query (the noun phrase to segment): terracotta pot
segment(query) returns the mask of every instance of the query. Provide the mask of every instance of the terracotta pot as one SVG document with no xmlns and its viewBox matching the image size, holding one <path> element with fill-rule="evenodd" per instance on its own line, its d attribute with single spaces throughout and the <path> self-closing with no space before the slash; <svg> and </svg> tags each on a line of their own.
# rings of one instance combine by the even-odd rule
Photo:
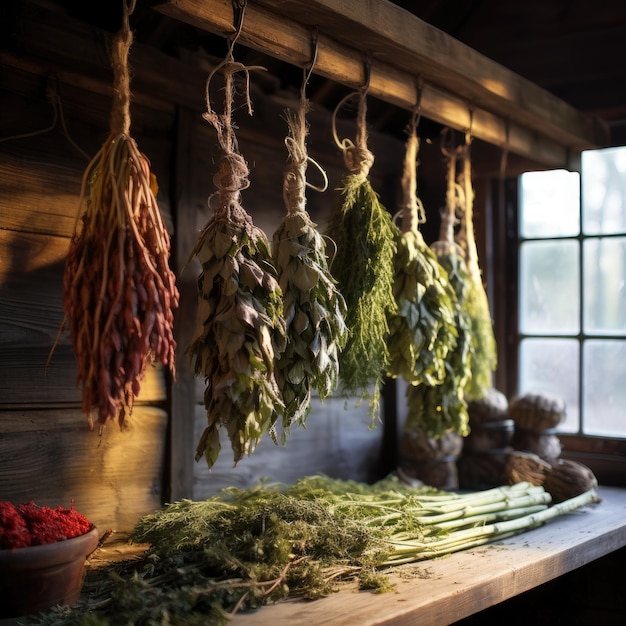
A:
<svg viewBox="0 0 626 626">
<path fill-rule="evenodd" d="M 56 605 L 69 605 L 78 601 L 84 578 L 86 557 L 97 548 L 99 537 L 95 526 L 91 531 L 81 536 L 54 543 L 13 549 L 0 549 L 0 619 L 17 617 L 45 610 Z"/>
</svg>

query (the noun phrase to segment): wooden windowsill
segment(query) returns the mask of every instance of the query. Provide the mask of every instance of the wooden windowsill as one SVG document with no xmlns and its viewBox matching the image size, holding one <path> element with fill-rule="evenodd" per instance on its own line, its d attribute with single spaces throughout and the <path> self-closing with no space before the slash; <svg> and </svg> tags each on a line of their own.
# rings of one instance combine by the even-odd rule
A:
<svg viewBox="0 0 626 626">
<path fill-rule="evenodd" d="M 460 552 L 438 560 L 430 560 L 401 568 L 401 575 L 394 574 L 395 591 L 380 594 L 348 588 L 326 598 L 311 602 L 287 601 L 235 616 L 230 626 L 291 626 L 295 624 L 361 626 L 415 624 L 422 626 L 439 626 L 449 624 L 532 589 L 610 553 L 626 545 L 626 489 L 608 488 L 598 489 L 602 502 L 556 519 L 541 527 L 500 542 Z"/>
</svg>

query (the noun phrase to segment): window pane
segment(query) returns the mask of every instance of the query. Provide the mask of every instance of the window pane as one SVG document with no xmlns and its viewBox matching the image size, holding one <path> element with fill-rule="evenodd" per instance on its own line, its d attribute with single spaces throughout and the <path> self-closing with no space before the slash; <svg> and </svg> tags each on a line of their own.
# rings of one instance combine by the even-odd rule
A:
<svg viewBox="0 0 626 626">
<path fill-rule="evenodd" d="M 609 334 L 626 332 L 626 238 L 602 238 L 585 240 L 583 244 L 584 274 L 584 327 L 586 333 Z"/>
<path fill-rule="evenodd" d="M 582 198 L 583 227 L 586 235 L 626 233 L 626 147 L 600 150 L 582 152 L 581 164 L 583 193 Z"/>
<path fill-rule="evenodd" d="M 626 436 L 626 420 L 625 416 L 626 398 L 626 341 L 614 340 L 589 340 L 584 343 L 583 353 L 584 357 L 583 372 L 584 376 L 583 401 L 585 419 L 584 424 L 584 430 L 586 434 L 611 436 Z"/>
<path fill-rule="evenodd" d="M 520 246 L 520 323 L 520 329 L 523 334 L 578 334 L 580 321 L 579 272 L 579 243 L 574 240 L 523 242 Z"/>
<path fill-rule="evenodd" d="M 520 342 L 519 381 L 519 393 L 545 393 L 557 396 L 563 399 L 566 404 L 566 419 L 559 427 L 559 431 L 574 432 L 578 431 L 579 413 L 578 399 L 579 395 L 578 383 L 579 379 L 579 341 L 571 339 L 549 339 L 525 339 Z"/>
<path fill-rule="evenodd" d="M 580 231 L 580 185 L 578 173 L 560 170 L 523 173 L 520 178 L 520 233 L 522 237 L 535 238 L 562 236 L 577 236 Z"/>
</svg>

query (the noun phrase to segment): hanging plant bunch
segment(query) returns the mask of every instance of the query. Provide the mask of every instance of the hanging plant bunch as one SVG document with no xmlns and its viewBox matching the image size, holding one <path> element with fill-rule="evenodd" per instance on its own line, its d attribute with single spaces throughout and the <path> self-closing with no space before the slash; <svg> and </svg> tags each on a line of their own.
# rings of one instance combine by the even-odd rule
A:
<svg viewBox="0 0 626 626">
<path fill-rule="evenodd" d="M 493 385 L 492 376 L 497 366 L 497 349 L 490 309 L 478 261 L 478 256 L 473 224 L 473 205 L 474 193 L 472 185 L 470 152 L 471 136 L 468 131 L 462 151 L 462 167 L 460 178 L 464 190 L 461 225 L 455 236 L 456 242 L 464 249 L 468 275 L 468 290 L 465 307 L 470 319 L 473 350 L 471 360 L 472 375 L 467 386 L 466 393 L 469 400 L 480 400 Z"/>
<path fill-rule="evenodd" d="M 289 154 L 289 165 L 284 178 L 283 192 L 287 213 L 273 236 L 273 253 L 283 294 L 283 304 L 288 342 L 276 366 L 276 377 L 285 406 L 283 422 L 283 438 L 287 435 L 292 422 L 304 426 L 311 409 L 311 391 L 315 389 L 322 400 L 336 389 L 339 373 L 339 354 L 347 339 L 346 317 L 346 305 L 328 268 L 324 242 L 306 210 L 306 173 L 308 158 L 306 146 L 308 100 L 302 95 L 297 112 L 287 111 L 289 134 L 285 141 Z M 316 189 L 324 192 L 325 187 Z"/>
<path fill-rule="evenodd" d="M 208 423 L 197 444 L 196 461 L 204 456 L 209 467 L 213 467 L 221 449 L 219 427 L 223 426 L 227 431 L 236 464 L 247 454 L 252 452 L 263 435 L 268 433 L 277 444 L 275 426 L 283 405 L 274 370 L 276 362 L 286 345 L 285 324 L 282 314 L 282 294 L 272 262 L 269 241 L 240 204 L 241 191 L 248 186 L 248 166 L 238 150 L 231 119 L 235 72 L 251 70 L 232 60 L 233 41 L 227 58 L 223 63 L 225 86 L 225 106 L 223 115 L 212 111 L 208 95 L 210 80 L 218 68 L 213 71 L 207 83 L 207 110 L 203 117 L 215 127 L 223 154 L 214 181 L 218 191 L 218 205 L 202 232 L 193 251 L 202 267 L 198 280 L 198 302 L 196 331 L 188 349 L 197 376 L 202 376 L 206 384 L 204 399 Z M 251 102 L 248 97 L 248 113 L 252 114 Z"/>
<path fill-rule="evenodd" d="M 379 411 L 380 387 L 389 366 L 389 353 L 387 343 L 389 333 L 388 318 L 396 313 L 397 307 L 393 292 L 394 260 L 398 230 L 373 188 L 368 177 L 374 158 L 367 146 L 366 119 L 366 89 L 359 92 L 356 143 L 346 139 L 341 142 L 335 137 L 338 145 L 342 148 L 346 165 L 350 173 L 345 176 L 339 189 L 340 197 L 329 223 L 328 233 L 336 245 L 336 252 L 330 268 L 346 301 L 347 311 L 348 340 L 339 358 L 341 384 L 345 395 L 358 395 L 359 401 L 369 398 L 370 414 L 374 422 Z"/>
<path fill-rule="evenodd" d="M 449 351 L 456 346 L 457 332 L 455 321 L 456 296 L 445 272 L 439 263 L 434 253 L 425 242 L 418 226 L 421 221 L 425 221 L 423 207 L 416 193 L 416 168 L 419 145 L 414 117 L 406 147 L 404 169 L 402 181 L 404 201 L 402 209 L 402 231 L 397 233 L 397 250 L 394 260 L 394 276 L 393 291 L 397 306 L 397 312 L 389 318 L 389 344 L 390 361 L 388 374 L 393 377 L 400 376 L 413 385 L 421 384 L 434 385 L 441 384 L 446 374 L 446 359 Z"/>
<path fill-rule="evenodd" d="M 179 296 L 173 272 L 169 269 L 170 239 L 162 220 L 156 198 L 156 178 L 151 174 L 149 162 L 130 135 L 130 86 L 128 56 L 133 39 L 128 20 L 132 10 L 125 7 L 124 25 L 114 39 L 113 58 L 114 95 L 109 136 L 87 167 L 83 177 L 80 206 L 84 209 L 71 240 L 64 273 L 64 310 L 78 367 L 77 382 L 82 388 L 82 408 L 92 428 L 97 422 L 100 433 L 109 420 L 116 420 L 122 428 L 127 422 L 149 363 L 161 363 L 175 373 L 174 309 L 178 306 Z"/>
<path fill-rule="evenodd" d="M 461 191 L 455 181 L 456 165 L 456 152 L 449 152 L 448 157 L 448 181 L 446 197 L 446 207 L 442 214 L 439 240 L 431 246 L 439 263 L 445 271 L 456 296 L 456 303 L 454 321 L 457 333 L 456 346 L 448 352 L 445 363 L 446 375 L 441 383 L 437 385 L 423 384 L 409 387 L 407 391 L 408 415 L 405 425 L 405 430 L 423 431 L 430 437 L 438 438 L 451 431 L 464 435 L 468 434 L 469 415 L 465 390 L 471 377 L 471 355 L 473 350 L 471 336 L 471 323 L 465 307 L 469 284 L 469 276 L 461 250 L 454 241 L 454 226 L 461 195 Z"/>
</svg>

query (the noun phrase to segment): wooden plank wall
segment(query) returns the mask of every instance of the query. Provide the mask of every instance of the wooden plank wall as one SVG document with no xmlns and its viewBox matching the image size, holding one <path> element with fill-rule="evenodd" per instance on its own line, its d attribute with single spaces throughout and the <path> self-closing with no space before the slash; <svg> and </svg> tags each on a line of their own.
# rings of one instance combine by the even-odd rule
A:
<svg viewBox="0 0 626 626">
<path fill-rule="evenodd" d="M 206 55 L 175 61 L 154 49 L 136 45 L 131 52 L 134 65 L 131 133 L 150 159 L 159 183 L 158 201 L 172 235 L 173 261 L 183 298 L 177 314 L 178 374 L 173 384 L 158 367 L 150 370 L 127 433 L 110 426 L 101 438 L 89 430 L 80 410 L 80 392 L 74 385 L 76 369 L 67 333 L 62 335 L 46 372 L 45 364 L 63 318 L 62 297 L 63 266 L 78 207 L 81 178 L 87 162 L 107 136 L 110 107 L 110 73 L 107 54 L 108 34 L 48 10 L 46 4 L 23 2 L 0 52 L 0 260 L 0 500 L 26 501 L 32 499 L 41 504 L 69 506 L 71 502 L 101 528 L 130 529 L 138 517 L 166 501 L 186 497 L 202 498 L 227 485 L 250 486 L 263 477 L 286 482 L 315 471 L 358 480 L 376 479 L 385 435 L 382 425 L 370 430 L 366 408 L 338 398 L 315 404 L 307 430 L 293 432 L 285 447 L 276 447 L 269 439 L 234 469 L 227 442 L 216 467 L 209 473 L 204 462 L 193 463 L 196 439 L 206 420 L 202 403 L 203 382 L 192 378 L 183 354 L 195 323 L 195 287 L 197 268 L 193 262 L 182 271 L 199 231 L 211 214 L 207 204 L 218 150 L 213 131 L 202 119 L 204 84 L 208 71 Z M 283 214 L 282 173 L 286 162 L 284 108 L 298 96 L 280 91 L 280 80 L 265 76 L 263 90 L 254 85 L 254 116 L 238 118 L 240 147 L 251 168 L 251 183 L 242 204 L 270 237 Z M 344 170 L 341 157 L 333 143 L 329 110 L 311 112 L 310 154 L 327 170 L 330 181 L 327 193 L 310 195 L 309 210 L 321 229 L 336 199 L 335 189 Z M 370 145 L 377 158 L 371 175 L 384 203 L 393 211 L 398 198 L 403 146 L 398 140 L 371 132 Z M 69 141 L 59 116 L 54 122 L 51 94 L 59 96 Z M 354 132 L 352 119 L 339 120 L 339 132 L 350 137 Z"/>
</svg>

